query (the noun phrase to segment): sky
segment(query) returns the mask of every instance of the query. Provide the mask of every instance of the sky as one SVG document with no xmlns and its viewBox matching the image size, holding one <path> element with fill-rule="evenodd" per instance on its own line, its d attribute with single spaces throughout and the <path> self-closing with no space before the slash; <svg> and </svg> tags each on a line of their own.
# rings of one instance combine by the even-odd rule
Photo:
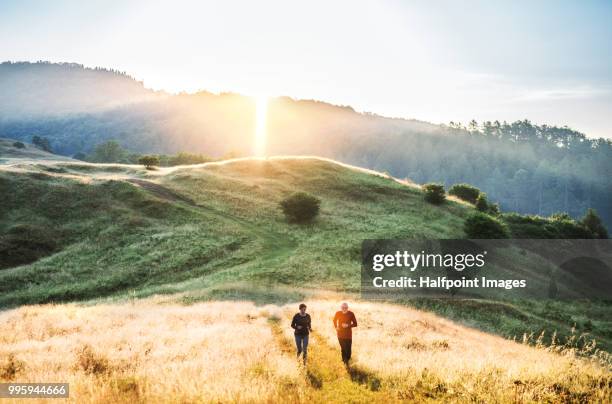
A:
<svg viewBox="0 0 612 404">
<path fill-rule="evenodd" d="M 612 137 L 612 0 L 474 1 L 328 1 L 185 1 L 47 0 L 0 0 L 0 60 L 71 62 L 122 70 L 144 82 L 146 87 L 174 92 L 205 90 L 216 92 L 228 91 L 261 97 L 286 95 L 296 98 L 321 100 L 387 116 L 411 118 L 433 122 L 530 119 L 534 122 L 569 126 L 593 137 Z"/>
</svg>

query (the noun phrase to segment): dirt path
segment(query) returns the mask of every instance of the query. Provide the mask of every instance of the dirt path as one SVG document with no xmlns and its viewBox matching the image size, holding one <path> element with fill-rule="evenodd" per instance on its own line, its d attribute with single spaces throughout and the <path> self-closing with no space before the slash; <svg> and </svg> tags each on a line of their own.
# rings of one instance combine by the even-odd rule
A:
<svg viewBox="0 0 612 404">
<path fill-rule="evenodd" d="M 199 206 L 191 199 L 173 191 L 166 187 L 151 181 L 140 179 L 134 178 L 130 178 L 125 181 L 135 185 L 149 192 L 159 198 L 165 200 L 172 202 L 183 202 L 189 205 L 195 207 Z"/>
<path fill-rule="evenodd" d="M 339 349 L 332 348 L 324 338 L 314 331 L 310 336 L 308 351 L 308 362 L 304 368 L 301 364 L 301 360 L 296 360 L 296 366 L 300 366 L 308 385 L 308 400 L 316 403 L 335 402 L 341 397 L 343 402 L 358 403 L 385 403 L 398 402 L 397 398 L 393 396 L 382 388 L 380 379 L 376 375 L 352 365 L 347 369 L 341 361 Z M 281 351 L 292 358 L 296 358 L 295 347 L 293 341 L 289 340 L 283 332 L 281 321 L 277 318 L 269 318 L 269 323 L 276 342 Z"/>
</svg>

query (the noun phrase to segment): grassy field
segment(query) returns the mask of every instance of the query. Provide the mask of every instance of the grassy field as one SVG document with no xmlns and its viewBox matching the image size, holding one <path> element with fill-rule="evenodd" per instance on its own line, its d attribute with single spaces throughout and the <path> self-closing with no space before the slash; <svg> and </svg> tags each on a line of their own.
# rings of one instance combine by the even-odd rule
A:
<svg viewBox="0 0 612 404">
<path fill-rule="evenodd" d="M 462 218 L 469 209 L 457 202 L 439 209 L 422 201 L 420 191 L 389 179 L 357 171 L 329 162 L 316 159 L 276 159 L 267 161 L 244 161 L 148 172 L 135 166 L 99 166 L 79 163 L 35 164 L 18 164 L 0 167 L 0 191 L 9 198 L 0 209 L 1 224 L 0 231 L 6 244 L 18 245 L 21 250 L 15 259 L 34 261 L 0 272 L 0 306 L 92 298 L 136 291 L 141 295 L 166 291 L 198 290 L 232 281 L 291 284 L 306 283 L 311 287 L 339 288 L 356 291 L 359 285 L 360 245 L 362 239 L 381 237 L 462 237 Z M 280 200 L 295 190 L 311 192 L 322 199 L 322 214 L 312 226 L 288 225 L 277 206 Z"/>
<path fill-rule="evenodd" d="M 0 209 L 0 307 L 12 307 L 23 304 L 150 296 L 154 294 L 187 292 L 186 302 L 243 296 L 272 303 L 298 299 L 303 293 L 295 285 L 305 285 L 309 288 L 353 292 L 359 291 L 360 243 L 365 238 L 463 238 L 463 219 L 473 210 L 471 206 L 451 200 L 440 207 L 425 203 L 418 188 L 378 174 L 317 158 L 276 158 L 263 161 L 247 159 L 147 171 L 141 166 L 50 161 L 15 159 L 0 166 L 0 193 L 5 197 Z M 612 348 L 612 322 L 609 315 L 609 306 L 586 302 L 560 303 L 522 302 L 486 303 L 470 301 L 413 301 L 408 303 L 509 338 L 545 331 L 549 341 L 555 331 L 568 338 L 573 328 L 598 340 L 602 349 Z M 313 225 L 287 224 L 277 203 L 290 193 L 299 190 L 316 194 L 322 201 L 322 212 Z"/>
<path fill-rule="evenodd" d="M 158 297 L 122 303 L 81 306 L 72 304 L 32 306 L 6 311 L 0 314 L 0 381 L 15 380 L 22 382 L 52 380 L 70 383 L 71 402 L 314 402 L 318 403 L 423 402 L 605 402 L 612 399 L 612 373 L 594 361 L 576 358 L 572 351 L 554 352 L 550 349 L 525 345 L 468 328 L 428 313 L 396 305 L 361 302 L 351 304 L 360 324 L 354 335 L 354 361 L 348 371 L 342 364 L 331 320 L 340 297 L 327 293 L 312 297 L 308 305 L 314 323 L 306 368 L 295 357 L 290 320 L 296 305 L 255 305 L 251 302 L 211 302 L 186 305 L 177 304 L 173 297 Z"/>
<path fill-rule="evenodd" d="M 442 300 L 408 300 L 399 305 L 362 302 L 355 304 L 361 323 L 355 347 L 359 357 L 348 373 L 341 365 L 329 318 L 341 298 L 358 302 L 361 240 L 368 238 L 464 238 L 463 221 L 474 207 L 452 200 L 441 206 L 427 204 L 419 188 L 383 175 L 317 158 L 248 159 L 151 170 L 139 166 L 58 161 L 45 158 L 8 158 L 0 166 L 0 309 L 0 380 L 66 379 L 81 402 L 136 401 L 283 401 L 290 396 L 295 402 L 470 401 L 604 401 L 610 397 L 611 378 L 609 352 L 612 347 L 612 322 L 609 305 L 592 302 L 481 301 L 464 299 Z M 288 322 L 297 302 L 305 299 L 317 321 L 308 369 L 296 365 Z M 321 215 L 310 225 L 287 224 L 277 203 L 294 191 L 307 191 L 322 199 Z"/>
</svg>

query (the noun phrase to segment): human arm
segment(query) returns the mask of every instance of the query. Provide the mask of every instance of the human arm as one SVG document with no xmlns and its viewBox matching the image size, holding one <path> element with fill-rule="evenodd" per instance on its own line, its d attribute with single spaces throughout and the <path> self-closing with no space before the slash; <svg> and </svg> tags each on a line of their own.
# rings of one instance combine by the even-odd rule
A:
<svg viewBox="0 0 612 404">
<path fill-rule="evenodd" d="M 357 321 L 355 316 L 353 312 L 352 314 L 351 323 L 351 328 L 357 327 Z"/>
<path fill-rule="evenodd" d="M 296 329 L 297 329 L 297 316 L 294 315 L 294 316 L 291 323 L 291 328 Z"/>
</svg>

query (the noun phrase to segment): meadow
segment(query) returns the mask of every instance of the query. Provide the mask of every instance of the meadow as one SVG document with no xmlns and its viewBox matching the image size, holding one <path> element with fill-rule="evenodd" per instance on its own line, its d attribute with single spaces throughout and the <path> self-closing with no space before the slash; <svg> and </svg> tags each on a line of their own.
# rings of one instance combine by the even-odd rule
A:
<svg viewBox="0 0 612 404">
<path fill-rule="evenodd" d="M 611 378 L 609 353 L 612 339 L 609 304 L 583 301 L 562 302 L 411 299 L 397 303 L 359 301 L 360 244 L 366 238 L 464 238 L 463 221 L 475 208 L 453 199 L 438 207 L 425 202 L 419 186 L 381 174 L 314 157 L 282 157 L 263 160 L 245 159 L 149 170 L 133 165 L 88 163 L 47 159 L 45 155 L 7 158 L 0 166 L 0 237 L 0 381 L 62 380 L 70 383 L 72 402 L 347 402 L 446 401 L 469 402 L 577 402 L 610 400 Z M 348 298 L 361 321 L 354 344 L 356 357 L 348 372 L 342 365 L 330 321 L 337 304 Z M 289 320 L 298 301 L 307 301 L 316 324 L 306 369 L 295 360 Z M 284 197 L 297 190 L 311 193 L 322 199 L 321 211 L 314 223 L 303 225 L 288 224 L 277 206 Z"/>
<path fill-rule="evenodd" d="M 26 306 L 0 313 L 0 381 L 18 380 L 22 382 L 53 380 L 70 383 L 70 398 L 64 401 L 82 403 L 129 402 L 315 402 L 319 403 L 364 402 L 606 402 L 612 398 L 612 372 L 595 359 L 579 358 L 574 351 L 530 346 L 465 327 L 432 314 L 398 305 L 351 301 L 351 309 L 356 313 L 359 323 L 354 335 L 354 360 L 348 370 L 343 366 L 331 321 L 341 296 L 324 291 L 308 300 L 313 326 L 307 366 L 295 358 L 292 330 L 288 325 L 297 305 L 257 305 L 247 301 L 218 301 L 185 305 L 177 302 L 176 297 L 162 296 L 119 303 L 90 305 L 68 304 Z"/>
</svg>

